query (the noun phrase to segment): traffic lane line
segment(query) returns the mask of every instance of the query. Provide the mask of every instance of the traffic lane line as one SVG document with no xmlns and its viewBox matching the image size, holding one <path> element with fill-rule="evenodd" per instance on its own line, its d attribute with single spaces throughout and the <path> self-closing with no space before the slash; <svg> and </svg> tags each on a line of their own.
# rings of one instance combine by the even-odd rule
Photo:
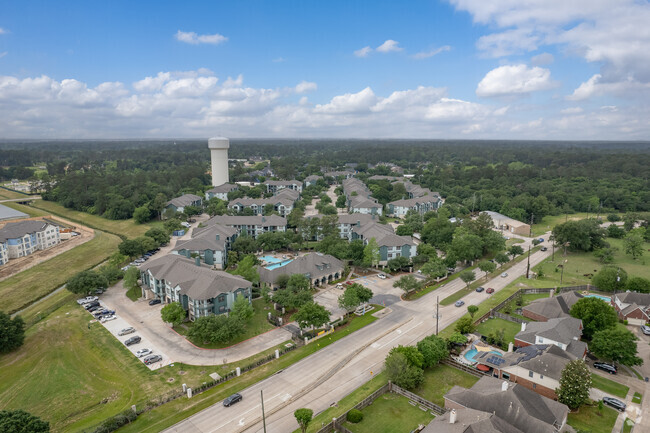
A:
<svg viewBox="0 0 650 433">
<path fill-rule="evenodd" d="M 236 421 L 238 425 L 241 426 L 245 425 L 245 414 L 250 412 L 259 408 L 261 412 L 261 403 L 258 403 L 249 409 L 244 411 L 240 413 L 234 418 L 220 425 L 215 427 L 212 431 L 217 431 L 226 426 Z M 284 395 L 289 396 L 287 399 L 291 397 L 288 393 L 282 392 L 277 394 L 272 397 L 264 399 L 265 407 L 266 409 L 266 403 L 280 396 Z M 242 393 L 242 398 L 245 395 Z M 228 409 L 225 406 L 224 409 Z"/>
</svg>

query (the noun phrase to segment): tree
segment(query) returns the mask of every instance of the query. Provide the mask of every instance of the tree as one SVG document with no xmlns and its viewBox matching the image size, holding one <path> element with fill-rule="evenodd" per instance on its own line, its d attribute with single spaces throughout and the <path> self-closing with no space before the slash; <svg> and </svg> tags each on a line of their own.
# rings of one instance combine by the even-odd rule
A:
<svg viewBox="0 0 650 433">
<path fill-rule="evenodd" d="M 479 236 L 470 232 L 465 227 L 459 227 L 455 230 L 453 239 L 448 251 L 448 252 L 459 260 L 464 261 L 472 261 L 480 257 L 483 253 L 483 241 Z"/>
<path fill-rule="evenodd" d="M 158 193 L 155 198 L 154 198 L 150 204 L 150 209 L 157 214 L 159 220 L 160 219 L 161 219 L 163 209 L 165 208 L 167 200 L 164 194 L 160 193 Z"/>
<path fill-rule="evenodd" d="M 517 245 L 513 245 L 508 249 L 508 253 L 513 256 L 513 260 L 517 255 L 522 255 L 524 252 L 523 248 L 521 246 Z"/>
<path fill-rule="evenodd" d="M 158 245 L 167 244 L 170 240 L 170 235 L 163 229 L 158 227 L 154 227 L 145 232 L 145 236 L 152 238 Z"/>
<path fill-rule="evenodd" d="M 461 334 L 469 334 L 473 332 L 475 328 L 475 327 L 471 318 L 467 317 L 463 317 L 457 321 L 454 329 Z"/>
<path fill-rule="evenodd" d="M 182 323 L 186 316 L 186 312 L 183 308 L 179 302 L 175 302 L 165 305 L 161 310 L 161 317 L 164 322 L 169 323 L 174 327 Z"/>
<path fill-rule="evenodd" d="M 126 239 L 121 242 L 118 246 L 119 252 L 124 255 L 132 259 L 142 254 L 143 252 L 141 243 L 134 239 Z"/>
<path fill-rule="evenodd" d="M 583 328 L 583 336 L 589 340 L 597 331 L 615 327 L 617 322 L 617 314 L 613 307 L 609 305 L 604 301 L 595 297 L 586 297 L 579 300 L 571 307 L 570 312 L 571 316 L 582 320 Z"/>
<path fill-rule="evenodd" d="M 293 291 L 308 290 L 310 287 L 310 280 L 305 275 L 301 274 L 294 274 L 289 277 L 287 284 L 287 288 Z"/>
<path fill-rule="evenodd" d="M 329 311 L 319 304 L 312 302 L 302 305 L 298 311 L 293 317 L 299 325 L 301 329 L 311 326 L 315 328 L 319 328 L 328 323 L 330 319 L 330 315 Z"/>
<path fill-rule="evenodd" d="M 281 289 L 285 289 L 287 286 L 289 279 L 289 275 L 285 274 L 281 274 L 276 278 L 275 283 L 276 286 Z"/>
<path fill-rule="evenodd" d="M 425 275 L 430 278 L 439 278 L 444 277 L 447 273 L 447 268 L 444 263 L 439 257 L 435 256 L 435 257 L 430 258 L 430 260 L 422 266 L 421 271 Z"/>
<path fill-rule="evenodd" d="M 479 307 L 474 305 L 469 305 L 467 308 L 468 313 L 469 313 L 471 318 L 473 319 L 477 311 L 478 313 Z"/>
<path fill-rule="evenodd" d="M 313 413 L 311 409 L 304 408 L 300 408 L 293 413 L 301 429 L 302 433 L 306 433 L 307 428 L 312 419 Z"/>
<path fill-rule="evenodd" d="M 239 236 L 233 243 L 231 249 L 240 253 L 249 254 L 254 252 L 258 250 L 258 245 L 255 239 L 250 236 Z"/>
<path fill-rule="evenodd" d="M 144 205 L 136 208 L 133 213 L 133 217 L 135 221 L 139 224 L 141 224 L 145 223 L 151 219 L 151 212 L 148 206 Z"/>
<path fill-rule="evenodd" d="M 624 237 L 626 233 L 624 229 L 616 225 L 612 224 L 612 225 L 608 226 L 606 230 L 607 230 L 607 236 L 613 238 L 619 239 Z"/>
<path fill-rule="evenodd" d="M 407 346 L 399 345 L 396 347 L 392 348 L 389 354 L 398 352 L 403 354 L 411 365 L 416 366 L 414 367 L 422 368 L 424 361 L 424 357 L 415 346 Z"/>
<path fill-rule="evenodd" d="M 592 284 L 602 290 L 611 292 L 623 290 L 626 284 L 627 278 L 627 273 L 624 269 L 614 266 L 606 266 L 596 273 L 592 279 Z"/>
<path fill-rule="evenodd" d="M 393 283 L 393 287 L 400 288 L 408 293 L 419 288 L 420 284 L 413 275 L 402 275 L 398 280 Z"/>
<path fill-rule="evenodd" d="M 267 232 L 262 234 L 257 237 L 257 245 L 261 248 L 266 251 L 271 251 L 283 249 L 289 245 L 289 241 L 283 232 Z"/>
<path fill-rule="evenodd" d="M 490 261 L 485 260 L 478 263 L 478 267 L 481 271 L 485 272 L 485 278 L 487 282 L 488 274 L 495 271 L 496 269 L 496 264 Z"/>
<path fill-rule="evenodd" d="M 644 240 L 642 235 L 637 230 L 630 231 L 625 237 L 623 242 L 624 242 L 625 253 L 631 255 L 634 260 L 643 255 L 644 248 L 643 247 Z"/>
<path fill-rule="evenodd" d="M 463 345 L 467 342 L 467 338 L 463 334 L 456 331 L 452 334 L 446 339 L 449 346 L 459 345 Z"/>
<path fill-rule="evenodd" d="M 140 276 L 140 270 L 136 267 L 129 267 L 124 274 L 123 283 L 125 287 L 128 290 L 133 288 L 137 285 L 137 281 Z"/>
<path fill-rule="evenodd" d="M 245 295 L 240 294 L 235 297 L 232 309 L 230 314 L 235 317 L 239 319 L 241 322 L 246 323 L 253 317 L 254 313 L 254 309 L 249 300 Z"/>
<path fill-rule="evenodd" d="M 643 360 L 637 356 L 637 338 L 633 333 L 626 329 L 613 327 L 613 328 L 599 330 L 593 334 L 593 338 L 589 346 L 590 351 L 594 353 L 597 357 L 616 363 L 630 366 L 643 364 Z"/>
<path fill-rule="evenodd" d="M 576 359 L 568 363 L 562 371 L 559 386 L 555 391 L 559 402 L 566 405 L 573 411 L 588 401 L 592 382 L 591 373 L 585 362 L 581 359 Z"/>
<path fill-rule="evenodd" d="M 387 265 L 390 271 L 392 272 L 396 272 L 404 268 L 409 266 L 409 259 L 405 257 L 401 256 L 388 260 Z"/>
<path fill-rule="evenodd" d="M 615 248 L 600 248 L 594 250 L 594 256 L 598 258 L 600 262 L 605 264 L 612 263 L 614 260 L 614 254 Z"/>
<path fill-rule="evenodd" d="M 114 284 L 122 278 L 123 274 L 122 270 L 115 265 L 105 264 L 99 268 L 99 273 L 105 277 L 107 281 L 108 285 Z"/>
<path fill-rule="evenodd" d="M 91 270 L 87 270 L 76 274 L 67 281 L 66 288 L 71 292 L 77 294 L 87 294 L 98 289 L 106 289 L 108 286 L 108 282 L 104 276 L 97 272 Z"/>
<path fill-rule="evenodd" d="M 247 280 L 253 284 L 259 283 L 259 274 L 256 267 L 257 263 L 257 259 L 253 254 L 248 254 L 240 260 L 237 264 L 237 268 L 231 273 L 240 276 Z"/>
<path fill-rule="evenodd" d="M 196 319 L 193 324 L 188 333 L 188 337 L 193 340 L 209 343 L 218 343 L 222 344 L 230 342 L 238 335 L 244 332 L 244 324 L 238 319 L 232 316 L 223 315 L 217 315 L 203 316 Z"/>
<path fill-rule="evenodd" d="M 347 201 L 345 195 L 341 195 L 339 196 L 338 196 L 336 201 L 335 203 L 337 208 L 345 208 L 347 205 Z"/>
<path fill-rule="evenodd" d="M 449 353 L 447 347 L 447 343 L 442 339 L 434 335 L 432 335 L 425 338 L 417 343 L 417 348 L 423 357 L 423 367 L 427 368 L 438 364 L 442 360 L 448 357 Z"/>
<path fill-rule="evenodd" d="M 378 245 L 376 240 L 373 236 L 368 242 L 364 249 L 363 262 L 364 266 L 376 266 L 380 259 L 380 254 Z"/>
<path fill-rule="evenodd" d="M 501 266 L 506 263 L 510 261 L 508 255 L 502 252 L 495 254 L 494 260 Z"/>
<path fill-rule="evenodd" d="M 560 245 L 568 244 L 570 251 L 591 251 L 604 245 L 604 237 L 606 232 L 595 219 L 585 219 L 576 221 L 569 221 L 555 226 L 553 230 L 553 235 L 556 242 Z"/>
<path fill-rule="evenodd" d="M 476 277 L 474 271 L 467 269 L 465 270 L 464 270 L 460 273 L 459 277 L 462 281 L 466 283 L 468 289 L 471 282 L 475 280 Z"/>
<path fill-rule="evenodd" d="M 20 316 L 16 316 L 12 319 L 10 315 L 0 311 L 0 353 L 7 353 L 20 347 L 24 341 L 24 321 Z"/>
<path fill-rule="evenodd" d="M 626 213 L 623 217 L 624 224 L 623 228 L 624 227 L 625 231 L 631 231 L 634 227 L 639 216 L 635 213 Z"/>
<path fill-rule="evenodd" d="M 50 429 L 49 422 L 41 420 L 40 418 L 22 410 L 0 410 L 0 433 L 49 433 Z"/>
<path fill-rule="evenodd" d="M 302 290 L 295 292 L 287 288 L 273 293 L 272 301 L 277 303 L 291 310 L 296 309 L 303 305 L 308 303 L 313 302 L 313 297 L 310 291 L 306 290 Z"/>
<path fill-rule="evenodd" d="M 627 280 L 626 284 L 625 289 L 630 291 L 642 293 L 650 293 L 650 280 L 640 277 L 632 277 Z"/>
<path fill-rule="evenodd" d="M 391 351 L 385 360 L 385 366 L 388 379 L 397 385 L 405 389 L 414 389 L 422 382 L 424 377 L 422 369 L 410 364 L 406 357 L 403 353 Z"/>
</svg>

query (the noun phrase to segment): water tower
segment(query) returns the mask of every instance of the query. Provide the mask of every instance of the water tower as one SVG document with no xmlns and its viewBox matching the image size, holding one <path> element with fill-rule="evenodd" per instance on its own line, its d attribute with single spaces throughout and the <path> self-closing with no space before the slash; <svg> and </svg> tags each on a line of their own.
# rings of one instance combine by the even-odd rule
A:
<svg viewBox="0 0 650 433">
<path fill-rule="evenodd" d="M 229 182 L 228 163 L 228 159 L 229 139 L 224 137 L 214 137 L 208 139 L 208 144 L 211 154 L 212 184 L 214 186 L 218 186 Z"/>
</svg>

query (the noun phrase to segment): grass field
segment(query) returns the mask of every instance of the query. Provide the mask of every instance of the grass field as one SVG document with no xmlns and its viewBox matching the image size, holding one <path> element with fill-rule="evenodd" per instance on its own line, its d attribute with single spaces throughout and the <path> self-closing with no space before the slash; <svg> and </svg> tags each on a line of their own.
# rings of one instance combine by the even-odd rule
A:
<svg viewBox="0 0 650 433">
<path fill-rule="evenodd" d="M 141 297 L 142 293 L 142 289 L 138 286 L 134 286 L 134 287 L 130 289 L 126 292 L 126 296 L 131 300 L 134 302 L 138 300 Z"/>
<path fill-rule="evenodd" d="M 440 406 L 444 406 L 444 395 L 455 385 L 467 388 L 471 387 L 478 381 L 478 377 L 471 375 L 453 367 L 444 364 L 440 364 L 432 368 L 425 369 L 424 374 L 424 381 L 417 389 L 413 390 L 414 393 Z"/>
<path fill-rule="evenodd" d="M 246 323 L 245 333 L 226 343 L 218 343 L 212 344 L 193 341 L 191 342 L 197 346 L 209 349 L 217 349 L 232 346 L 275 328 L 267 319 L 267 314 L 272 308 L 272 304 L 265 302 L 263 298 L 253 299 L 254 316 Z M 174 328 L 177 332 L 186 336 L 190 329 L 191 323 L 186 323 Z"/>
<path fill-rule="evenodd" d="M 23 198 L 27 197 L 27 195 L 17 192 L 9 190 L 4 188 L 0 188 L 0 199 L 10 199 Z"/>
<path fill-rule="evenodd" d="M 506 344 L 510 342 L 514 342 L 514 338 L 517 333 L 522 329 L 520 324 L 497 318 L 492 318 L 482 323 L 477 327 L 477 331 L 483 335 L 488 336 L 493 333 L 499 330 L 504 330 L 504 340 Z"/>
<path fill-rule="evenodd" d="M 557 225 L 565 222 L 569 220 L 578 220 L 587 218 L 588 216 L 595 217 L 595 214 L 589 214 L 582 212 L 584 213 L 579 213 L 564 215 L 566 214 L 551 216 L 546 216 L 543 218 L 541 223 L 535 224 L 532 227 L 533 236 L 539 236 L 552 229 Z M 604 215 L 602 220 L 605 220 Z"/>
<path fill-rule="evenodd" d="M 411 405 L 406 397 L 397 394 L 387 393 L 380 396 L 370 405 L 362 410 L 364 417 L 362 421 L 356 424 L 345 422 L 344 426 L 354 433 L 397 433 L 401 432 L 408 433 L 412 431 L 421 424 L 426 426 L 434 417 L 428 411 L 424 411 L 415 406 Z"/>
<path fill-rule="evenodd" d="M 635 392 L 632 401 L 634 403 L 641 404 L 642 400 L 642 396 L 639 392 Z"/>
<path fill-rule="evenodd" d="M 606 407 L 603 408 L 602 414 L 599 414 L 596 406 L 583 406 L 574 413 L 574 412 L 569 413 L 567 423 L 575 429 L 586 432 L 595 433 L 611 433 L 617 418 L 618 412 L 612 408 Z"/>
<path fill-rule="evenodd" d="M 631 419 L 627 418 L 626 417 L 623 428 L 622 433 L 631 433 L 635 424 Z"/>
<path fill-rule="evenodd" d="M 0 298 L 3 299 L 2 309 L 7 312 L 14 312 L 31 303 L 54 290 L 63 284 L 72 276 L 82 270 L 90 268 L 104 261 L 117 247 L 121 240 L 117 236 L 97 231 L 94 238 L 87 242 L 9 278 L 0 283 Z"/>
<path fill-rule="evenodd" d="M 520 243 L 524 243 L 524 240 L 519 238 L 511 238 L 506 241 L 506 248 Z"/>
<path fill-rule="evenodd" d="M 625 399 L 626 396 L 629 390 L 629 387 L 614 381 L 592 373 L 592 386 L 603 391 L 615 396 Z"/>
</svg>

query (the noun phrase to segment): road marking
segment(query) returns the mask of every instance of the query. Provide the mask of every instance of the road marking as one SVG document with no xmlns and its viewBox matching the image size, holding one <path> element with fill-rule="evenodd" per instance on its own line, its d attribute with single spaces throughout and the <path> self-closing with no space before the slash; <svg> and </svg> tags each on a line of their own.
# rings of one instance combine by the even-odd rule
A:
<svg viewBox="0 0 650 433">
<path fill-rule="evenodd" d="M 240 414 L 240 416 L 248 413 L 259 408 L 261 408 L 261 404 L 258 404 Z M 234 419 L 226 422 L 218 426 L 213 430 L 211 431 L 218 431 L 223 427 L 229 424 L 234 421 Z M 289 395 L 285 393 L 280 393 L 276 395 L 267 399 L 265 399 L 265 403 L 279 396 L 284 394 Z M 244 417 L 239 420 L 238 424 L 242 427 L 245 423 L 244 421 L 245 417 Z"/>
<path fill-rule="evenodd" d="M 242 420 L 241 418 L 238 424 L 241 426 L 243 426 L 245 424 L 244 419 L 246 418 L 242 418 Z"/>
<path fill-rule="evenodd" d="M 383 347 L 400 337 L 401 337 L 402 331 L 400 330 L 397 330 L 398 335 L 387 342 L 378 347 L 380 348 Z M 403 331 L 405 333 L 406 333 L 423 323 L 424 322 L 420 321 L 412 327 L 405 331 Z"/>
</svg>

